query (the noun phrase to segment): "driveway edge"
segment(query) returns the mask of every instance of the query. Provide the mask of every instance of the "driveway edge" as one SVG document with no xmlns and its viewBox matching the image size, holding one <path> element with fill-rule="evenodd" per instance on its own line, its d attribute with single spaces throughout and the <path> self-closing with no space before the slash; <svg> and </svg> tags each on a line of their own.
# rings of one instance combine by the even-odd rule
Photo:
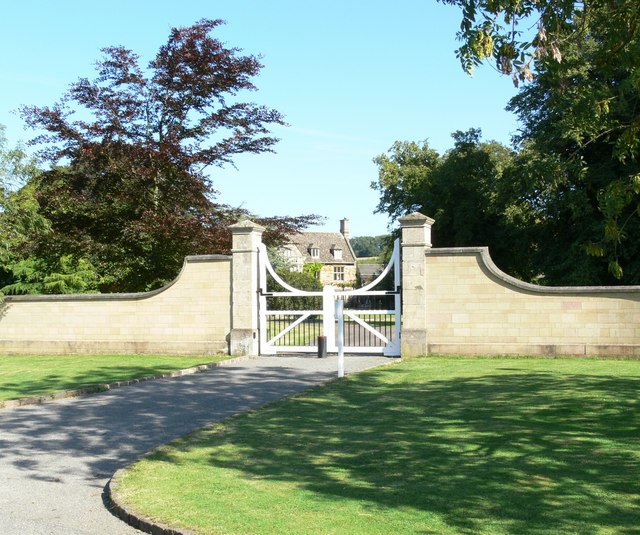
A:
<svg viewBox="0 0 640 535">
<path fill-rule="evenodd" d="M 155 535 L 192 535 L 195 533 L 190 530 L 181 530 L 169 527 L 160 523 L 156 523 L 147 518 L 139 516 L 128 510 L 114 499 L 114 495 L 117 491 L 119 474 L 127 469 L 120 469 L 114 473 L 105 487 L 103 495 L 103 501 L 109 512 L 130 526 L 143 532 Z"/>
<path fill-rule="evenodd" d="M 133 461 L 126 466 L 117 470 L 111 477 L 104 488 L 102 496 L 103 502 L 108 511 L 128 525 L 140 531 L 154 535 L 194 535 L 194 531 L 187 529 L 181 530 L 176 528 L 172 528 L 162 523 L 157 523 L 146 517 L 141 516 L 128 510 L 118 499 L 117 492 L 121 475 L 125 473 L 136 461 Z M 310 387 L 300 392 L 293 392 L 282 397 L 230 416 L 216 423 L 222 422 L 237 415 L 246 412 L 263 408 L 271 404 L 307 391 L 327 384 L 339 380 L 337 377 L 333 377 Z M 138 461 L 154 453 L 163 445 L 153 449 L 140 456 Z"/>
<path fill-rule="evenodd" d="M 250 356 L 242 356 L 229 359 L 196 366 L 159 375 L 145 377 L 129 380 L 97 385 L 39 396 L 35 396 L 13 400 L 0 401 L 0 409 L 17 407 L 43 403 L 50 401 L 67 398 L 104 392 L 114 389 L 154 380 L 170 378 L 201 373 L 217 367 L 229 365 L 242 361 L 258 357 Z"/>
<path fill-rule="evenodd" d="M 194 531 L 187 529 L 182 530 L 177 528 L 173 528 L 160 523 L 156 523 L 149 518 L 137 515 L 129 510 L 118 501 L 117 492 L 120 477 L 137 461 L 133 461 L 126 466 L 118 470 L 113 474 L 104 488 L 103 493 L 103 503 L 109 512 L 130 526 L 143 532 L 155 535 L 195 535 Z M 269 401 L 264 404 L 241 412 L 246 412 L 263 408 L 273 403 L 276 403 L 284 399 L 304 393 L 315 388 L 323 387 L 341 379 L 335 376 L 310 387 L 298 392 L 293 392 L 275 400 Z M 388 361 L 375 367 L 385 367 L 401 362 L 401 358 L 393 358 Z M 161 446 L 142 455 L 139 460 L 151 454 Z M 254 357 L 240 357 L 243 358 L 256 358 Z M 232 418 L 236 415 L 227 417 Z"/>
</svg>

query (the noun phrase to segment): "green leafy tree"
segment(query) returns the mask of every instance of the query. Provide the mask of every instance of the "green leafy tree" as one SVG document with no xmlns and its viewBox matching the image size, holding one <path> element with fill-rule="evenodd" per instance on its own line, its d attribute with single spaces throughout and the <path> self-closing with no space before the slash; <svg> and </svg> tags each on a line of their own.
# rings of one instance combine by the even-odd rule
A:
<svg viewBox="0 0 640 535">
<path fill-rule="evenodd" d="M 308 274 L 317 279 L 319 278 L 319 275 L 324 265 L 319 262 L 311 262 L 303 264 L 303 273 Z"/>
<path fill-rule="evenodd" d="M 514 193 L 516 205 L 528 197 L 532 212 L 538 214 L 534 224 L 544 237 L 544 247 L 558 247 L 558 255 L 548 254 L 544 275 L 555 283 L 574 282 L 587 284 L 640 283 L 637 245 L 640 241 L 640 170 L 638 166 L 640 154 L 640 4 L 635 0 L 591 0 L 585 3 L 566 0 L 506 0 L 502 3 L 483 0 L 440 0 L 460 7 L 463 15 L 459 37 L 463 42 L 458 54 L 467 72 L 484 61 L 492 61 L 500 72 L 511 75 L 515 83 L 528 82 L 509 106 L 521 119 L 523 126 L 517 141 L 523 154 L 521 175 L 532 181 L 528 185 L 517 179 L 521 189 Z M 535 31 L 527 31 L 533 23 Z"/>
<path fill-rule="evenodd" d="M 470 74 L 476 66 L 486 61 L 491 61 L 499 72 L 512 76 L 515 83 L 532 80 L 535 75 L 536 64 L 549 59 L 558 63 L 563 62 L 569 48 L 576 46 L 581 46 L 596 28 L 604 53 L 611 59 L 634 52 L 640 32 L 640 4 L 635 0 L 592 0 L 581 2 L 569 0 L 438 0 L 442 3 L 459 7 L 462 12 L 462 19 L 457 37 L 462 43 L 457 53 L 463 67 Z"/>
<path fill-rule="evenodd" d="M 5 133 L 6 127 L 0 124 L 0 191 L 3 195 L 2 199 L 4 200 L 10 191 L 16 190 L 23 186 L 30 178 L 40 173 L 35 159 L 29 157 L 22 146 L 10 147 Z"/>
<path fill-rule="evenodd" d="M 375 211 L 379 213 L 386 213 L 393 220 L 417 210 L 424 209 L 425 194 L 429 189 L 432 183 L 431 175 L 440 163 L 440 156 L 435 150 L 430 148 L 426 141 L 421 143 L 396 141 L 387 153 L 376 157 L 372 160 L 378 167 L 378 180 L 371 183 L 371 188 L 378 191 L 380 195 L 380 200 Z"/>
<path fill-rule="evenodd" d="M 39 171 L 33 158 L 29 158 L 21 146 L 10 147 L 4 133 L 6 128 L 0 124 L 0 288 L 12 282 L 11 270 L 13 265 L 23 259 L 23 252 L 31 240 L 36 239 L 48 231 L 49 226 L 48 222 L 39 212 L 39 207 L 34 194 L 34 190 L 29 180 L 37 175 Z"/>
<path fill-rule="evenodd" d="M 11 265 L 9 269 L 13 282 L 0 289 L 5 294 L 63 294 L 96 293 L 98 288 L 99 276 L 89 262 L 83 259 L 77 260 L 68 255 L 60 258 L 58 262 L 53 266 L 48 265 L 44 260 L 31 258 L 19 261 Z"/>
<path fill-rule="evenodd" d="M 323 300 L 322 296 L 311 296 L 297 297 L 281 296 L 269 298 L 269 308 L 273 310 L 321 310 L 323 305 Z M 277 272 L 284 282 L 299 290 L 314 292 L 322 292 L 323 288 L 322 284 L 314 273 L 305 271 L 301 272 L 288 269 L 282 269 Z M 285 291 L 285 289 L 278 284 L 269 275 L 268 288 L 272 291 Z"/>
<path fill-rule="evenodd" d="M 354 237 L 350 239 L 350 243 L 357 257 L 361 258 L 364 257 L 380 257 L 386 249 L 391 238 L 389 235 L 381 235 L 377 236 L 366 236 Z"/>
<path fill-rule="evenodd" d="M 517 225 L 518 220 L 509 215 L 514 213 L 515 207 L 511 206 L 512 200 L 506 193 L 503 176 L 511 168 L 514 152 L 497 142 L 482 142 L 480 129 L 471 129 L 466 132 L 454 132 L 454 148 L 441 156 L 426 144 L 395 142 L 389 154 L 379 156 L 374 160 L 378 165 L 379 179 L 371 186 L 380 192 L 381 198 L 376 211 L 387 214 L 392 220 L 416 210 L 435 217 L 433 239 L 435 246 L 489 246 L 494 260 L 505 271 L 528 280 L 534 276 L 530 263 L 529 249 L 533 248 L 531 242 L 523 241 L 522 227 Z"/>
<path fill-rule="evenodd" d="M 30 256 L 31 244 L 42 240 L 50 230 L 49 221 L 41 215 L 40 208 L 35 196 L 34 181 L 40 172 L 34 158 L 29 157 L 21 146 L 9 148 L 4 132 L 4 127 L 0 126 L 0 294 L 83 293 L 97 290 L 98 276 L 88 261 L 67 256 L 47 260 Z"/>
<path fill-rule="evenodd" d="M 631 48 L 636 52 L 609 57 L 606 36 L 601 35 L 601 28 L 592 28 L 586 20 L 582 25 L 585 33 L 580 43 L 565 44 L 562 63 L 548 59 L 538 62 L 538 76 L 512 99 L 508 108 L 517 113 L 522 125 L 518 140 L 529 160 L 521 167 L 529 182 L 517 195 L 537 193 L 534 203 L 548 252 L 545 272 L 554 282 L 588 284 L 640 283 L 640 118 L 640 43 L 636 40 Z"/>
<path fill-rule="evenodd" d="M 87 259 L 100 274 L 102 291 L 141 291 L 161 286 L 176 275 L 185 255 L 230 251 L 228 225 L 241 217 L 244 211 L 214 202 L 216 192 L 205 170 L 231 163 L 235 154 L 270 152 L 277 139 L 269 135 L 269 125 L 284 124 L 282 115 L 274 110 L 238 99 L 241 95 L 256 89 L 252 81 L 262 66 L 256 57 L 241 55 L 239 49 L 226 47 L 211 35 L 221 21 L 204 19 L 189 27 L 172 29 L 168 39 L 145 69 L 140 66 L 138 55 L 123 47 L 104 48 L 104 57 L 97 62 L 97 78 L 78 80 L 60 102 L 52 107 L 24 107 L 22 113 L 28 125 L 45 132 L 33 141 L 42 147 L 40 154 L 52 167 L 38 176 L 34 183 L 43 215 L 51 222 L 52 231 L 33 250 L 37 258 L 59 258 L 65 255 Z M 264 237 L 275 243 L 285 235 L 301 229 L 316 217 L 258 219 L 269 229 Z"/>
<path fill-rule="evenodd" d="M 423 210 L 435 217 L 438 238 L 443 243 L 454 246 L 497 244 L 495 234 L 498 229 L 502 206 L 497 205 L 499 188 L 503 172 L 512 155 L 511 151 L 497 142 L 480 142 L 481 133 L 480 129 L 472 129 L 466 132 L 455 132 L 452 136 L 454 140 L 454 147 L 444 155 L 439 166 L 432 176 L 432 187 L 423 200 Z"/>
<path fill-rule="evenodd" d="M 268 259 L 271 265 L 276 272 L 282 272 L 289 271 L 292 265 L 291 259 L 287 257 L 283 254 L 281 249 L 277 247 L 268 247 L 267 250 Z"/>
<path fill-rule="evenodd" d="M 10 148 L 5 133 L 5 127 L 0 124 L 0 263 L 6 264 L 19 245 L 26 240 L 30 233 L 39 229 L 43 229 L 47 226 L 38 213 L 38 206 L 33 195 L 33 188 L 24 186 L 28 180 L 37 175 L 39 171 L 34 160 L 29 158 L 21 146 Z"/>
</svg>

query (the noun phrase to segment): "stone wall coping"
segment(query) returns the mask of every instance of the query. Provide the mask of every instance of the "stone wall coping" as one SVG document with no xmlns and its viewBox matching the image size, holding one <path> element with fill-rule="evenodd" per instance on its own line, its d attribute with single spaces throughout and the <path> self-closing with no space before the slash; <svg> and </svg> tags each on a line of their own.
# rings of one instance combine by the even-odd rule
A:
<svg viewBox="0 0 640 535">
<path fill-rule="evenodd" d="M 177 283 L 182 276 L 186 268 L 187 264 L 196 263 L 201 263 L 231 261 L 231 256 L 215 254 L 213 255 L 193 255 L 185 257 L 182 268 L 174 280 L 164 286 L 154 290 L 146 292 L 127 293 L 83 294 L 52 294 L 30 295 L 9 295 L 5 296 L 5 303 L 18 302 L 51 302 L 74 301 L 110 301 L 133 300 L 141 300 L 153 297 L 164 292 Z"/>
<path fill-rule="evenodd" d="M 541 286 L 525 282 L 503 272 L 493 261 L 490 255 L 488 247 L 452 247 L 448 248 L 434 248 L 425 250 L 425 256 L 473 255 L 479 256 L 481 266 L 507 286 L 520 290 L 533 293 L 551 295 L 617 294 L 626 293 L 638 294 L 640 300 L 640 286 Z"/>
</svg>

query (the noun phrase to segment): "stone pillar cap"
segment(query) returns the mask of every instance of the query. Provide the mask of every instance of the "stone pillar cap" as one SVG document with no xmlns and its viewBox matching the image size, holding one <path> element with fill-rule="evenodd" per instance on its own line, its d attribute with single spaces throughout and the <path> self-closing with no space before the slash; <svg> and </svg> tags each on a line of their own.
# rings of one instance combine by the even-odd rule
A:
<svg viewBox="0 0 640 535">
<path fill-rule="evenodd" d="M 254 222 L 247 218 L 244 218 L 234 224 L 229 226 L 229 229 L 233 232 L 240 232 L 254 230 L 262 232 L 266 230 L 264 227 Z"/>
<path fill-rule="evenodd" d="M 429 225 L 429 226 L 434 224 L 435 220 L 417 211 L 402 217 L 398 219 L 399 223 L 404 227 L 406 226 L 415 227 Z"/>
</svg>

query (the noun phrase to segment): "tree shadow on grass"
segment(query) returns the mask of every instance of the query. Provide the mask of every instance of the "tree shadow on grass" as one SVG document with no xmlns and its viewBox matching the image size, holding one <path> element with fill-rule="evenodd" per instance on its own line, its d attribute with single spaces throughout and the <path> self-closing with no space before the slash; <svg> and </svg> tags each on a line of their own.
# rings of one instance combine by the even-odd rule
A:
<svg viewBox="0 0 640 535">
<path fill-rule="evenodd" d="M 214 449 L 209 461 L 212 466 L 236 470 L 250 477 L 291 482 L 331 500 L 364 500 L 374 509 L 400 507 L 438 514 L 452 528 L 469 533 L 492 529 L 510 533 L 610 532 L 639 533 L 640 512 L 640 418 L 638 398 L 640 379 L 589 375 L 570 375 L 515 371 L 503 374 L 418 382 L 402 382 L 402 369 L 387 369 L 383 374 L 398 374 L 398 381 L 383 380 L 379 373 L 362 374 L 348 382 L 330 385 L 329 395 L 297 397 L 237 420 L 232 432 L 213 436 L 214 444 L 233 444 L 243 455 L 231 458 Z"/>
<path fill-rule="evenodd" d="M 133 380 L 137 380 L 148 377 L 158 377 L 177 370 L 176 366 L 124 365 L 117 366 L 111 365 L 101 366 L 97 365 L 85 371 L 73 373 L 52 373 L 29 379 L 22 376 L 20 380 L 3 382 L 2 389 L 10 394 L 2 398 L 11 400 L 53 394 L 61 392 L 95 387 L 98 392 L 100 385 Z M 204 364 L 207 359 L 203 359 Z"/>
<path fill-rule="evenodd" d="M 233 365 L 216 368 L 206 373 L 149 382 L 96 395 L 0 410 L 0 518 L 15 521 L 15 525 L 30 525 L 34 518 L 55 530 L 61 514 L 67 528 L 64 511 L 72 511 L 71 517 L 79 519 L 85 530 L 101 524 L 99 508 L 103 489 L 111 475 L 150 450 L 195 430 L 289 394 L 301 391 L 328 379 L 328 374 L 278 366 L 264 366 L 248 363 L 244 365 Z"/>
<path fill-rule="evenodd" d="M 22 477 L 38 480 L 63 477 L 73 474 L 76 479 L 85 478 L 90 481 L 107 477 L 150 450 L 204 426 L 317 384 L 326 379 L 326 374 L 267 367 L 260 368 L 225 366 L 200 374 L 144 383 L 128 388 L 118 389 L 99 395 L 15 408 L 0 410 L 0 488 L 3 481 L 4 469 L 19 468 Z"/>
</svg>

